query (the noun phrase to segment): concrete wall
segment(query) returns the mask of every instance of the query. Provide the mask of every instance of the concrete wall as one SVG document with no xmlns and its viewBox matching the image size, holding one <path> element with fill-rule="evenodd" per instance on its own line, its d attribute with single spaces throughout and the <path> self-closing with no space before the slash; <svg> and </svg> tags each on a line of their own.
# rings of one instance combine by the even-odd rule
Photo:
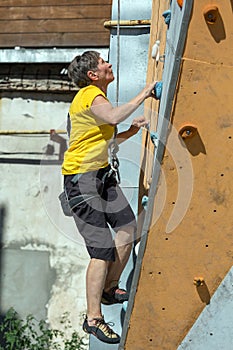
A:
<svg viewBox="0 0 233 350">
<path fill-rule="evenodd" d="M 22 318 L 31 313 L 38 319 L 47 319 L 52 327 L 60 327 L 60 317 L 65 312 L 70 312 L 70 317 L 74 329 L 80 329 L 82 321 L 82 315 L 85 311 L 85 271 L 88 260 L 88 256 L 71 218 L 64 217 L 59 206 L 58 196 L 62 189 L 62 177 L 60 172 L 59 155 L 59 144 L 51 142 L 49 135 L 28 135 L 0 136 L 1 181 L 0 186 L 1 232 L 1 314 L 5 313 L 9 307 L 13 306 Z M 72 95 L 65 96 L 45 93 L 1 93 L 0 106 L 0 130 L 38 130 L 61 129 L 65 127 L 64 122 Z M 46 156 L 45 152 L 48 144 L 54 146 L 54 154 Z"/>
</svg>

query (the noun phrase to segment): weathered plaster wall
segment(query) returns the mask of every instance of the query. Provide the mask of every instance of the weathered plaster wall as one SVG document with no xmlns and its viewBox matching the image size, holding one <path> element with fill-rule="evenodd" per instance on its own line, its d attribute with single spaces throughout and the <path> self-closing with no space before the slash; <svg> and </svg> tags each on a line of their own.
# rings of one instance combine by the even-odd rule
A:
<svg viewBox="0 0 233 350">
<path fill-rule="evenodd" d="M 59 149 L 59 145 L 50 141 L 48 135 L 31 135 L 1 136 L 0 141 L 1 178 L 0 189 L 1 224 L 1 313 L 5 313 L 9 307 L 13 306 L 22 318 L 32 312 L 38 319 L 47 318 L 51 326 L 59 327 L 61 314 L 68 311 L 74 328 L 79 330 L 82 322 L 82 315 L 85 311 L 85 271 L 88 260 L 88 256 L 71 218 L 65 218 L 61 211 L 57 197 L 62 190 L 62 178 L 59 164 L 57 164 Z M 61 129 L 65 127 L 64 123 L 69 105 L 72 96 L 65 97 L 61 96 L 34 93 L 17 95 L 17 93 L 6 94 L 2 93 L 0 101 L 0 130 L 38 130 Z M 48 143 L 55 147 L 54 155 L 44 156 Z M 54 164 L 47 165 L 47 160 L 52 160 Z M 44 160 L 45 165 L 41 164 L 40 160 Z"/>
</svg>

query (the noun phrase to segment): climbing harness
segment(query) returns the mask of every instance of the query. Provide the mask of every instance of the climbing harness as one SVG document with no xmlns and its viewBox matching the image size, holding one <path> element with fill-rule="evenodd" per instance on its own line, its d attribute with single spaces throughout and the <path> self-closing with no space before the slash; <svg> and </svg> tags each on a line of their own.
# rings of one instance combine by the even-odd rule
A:
<svg viewBox="0 0 233 350">
<path fill-rule="evenodd" d="M 71 209 L 69 205 L 69 202 L 65 189 L 58 197 L 60 201 L 61 207 L 64 215 L 67 216 L 72 216 L 72 214 Z"/>
<path fill-rule="evenodd" d="M 106 175 L 106 177 L 109 177 L 113 175 L 114 174 L 116 178 L 116 180 L 118 184 L 121 182 L 119 168 L 119 164 L 120 166 L 119 160 L 117 156 L 117 152 L 119 151 L 119 147 L 116 141 L 117 129 L 117 127 L 115 127 L 114 134 L 112 141 L 109 144 L 109 149 L 110 167 L 111 167 L 109 171 Z"/>
<path fill-rule="evenodd" d="M 73 216 L 73 214 L 72 212 L 74 208 L 83 203 L 86 202 L 91 199 L 98 197 L 99 195 L 82 194 L 69 199 L 68 196 L 65 186 L 64 187 L 64 191 L 57 197 L 59 198 L 63 213 L 66 216 Z M 76 174 L 71 181 L 71 182 L 76 183 L 82 174 Z"/>
<path fill-rule="evenodd" d="M 115 127 L 114 134 L 113 138 L 109 145 L 109 153 L 110 163 L 104 175 L 100 177 L 101 183 L 102 181 L 102 186 L 100 192 L 102 192 L 104 187 L 105 182 L 111 177 L 114 177 L 117 183 L 120 184 L 119 161 L 117 154 L 119 148 L 116 139 L 117 131 L 117 127 Z M 59 195 L 60 205 L 61 203 L 62 210 L 65 216 L 72 216 L 73 209 L 82 203 L 99 196 L 99 194 L 89 195 L 91 194 L 82 194 L 69 199 L 65 188 L 64 186 L 64 191 Z M 75 174 L 71 181 L 74 185 L 82 175 L 82 174 Z"/>
</svg>

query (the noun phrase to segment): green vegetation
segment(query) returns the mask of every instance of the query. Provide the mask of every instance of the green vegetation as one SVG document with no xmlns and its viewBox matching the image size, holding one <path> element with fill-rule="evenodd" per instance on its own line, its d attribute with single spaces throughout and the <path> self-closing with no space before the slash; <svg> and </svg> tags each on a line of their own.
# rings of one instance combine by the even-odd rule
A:
<svg viewBox="0 0 233 350">
<path fill-rule="evenodd" d="M 33 315 L 28 315 L 25 320 L 20 319 L 16 311 L 12 308 L 10 308 L 0 324 L 0 337 L 1 339 L 0 350 L 82 350 L 85 348 L 85 344 L 77 332 L 71 330 L 72 326 L 67 313 L 62 316 L 60 321 L 65 331 L 63 331 L 56 329 L 50 329 L 45 320 L 37 321 Z M 65 333 L 69 333 L 72 334 L 68 337 Z"/>
</svg>

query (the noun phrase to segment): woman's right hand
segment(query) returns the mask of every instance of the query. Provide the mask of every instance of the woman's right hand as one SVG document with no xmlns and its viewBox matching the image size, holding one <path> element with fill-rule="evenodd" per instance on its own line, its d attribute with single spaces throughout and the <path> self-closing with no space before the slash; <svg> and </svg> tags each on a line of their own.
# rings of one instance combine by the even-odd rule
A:
<svg viewBox="0 0 233 350">
<path fill-rule="evenodd" d="M 146 84 L 145 88 L 141 91 L 143 91 L 145 95 L 145 99 L 149 97 L 151 97 L 155 98 L 154 88 L 156 83 L 158 82 L 156 80 L 155 82 Z"/>
</svg>

